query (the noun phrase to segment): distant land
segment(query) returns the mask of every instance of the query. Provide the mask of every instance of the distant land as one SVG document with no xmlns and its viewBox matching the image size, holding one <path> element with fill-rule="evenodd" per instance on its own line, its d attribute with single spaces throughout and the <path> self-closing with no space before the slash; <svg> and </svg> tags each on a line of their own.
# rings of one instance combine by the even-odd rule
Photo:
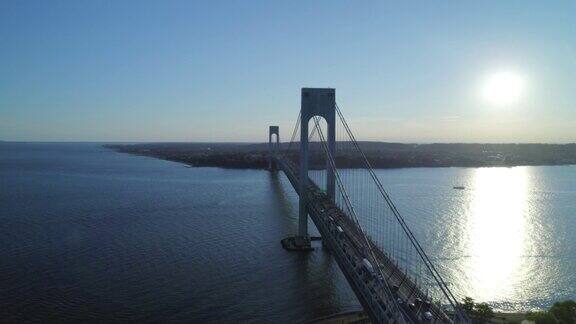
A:
<svg viewBox="0 0 576 324">
<path fill-rule="evenodd" d="M 451 144 L 410 144 L 379 142 L 358 142 L 374 168 L 451 167 L 521 166 L 528 165 L 563 165 L 576 164 L 576 144 Z M 152 157 L 184 163 L 196 167 L 215 167 L 245 169 L 263 169 L 267 167 L 268 143 L 253 144 L 239 143 L 148 143 L 146 144 L 110 144 L 105 147 L 121 152 Z M 362 160 L 350 153 L 340 153 L 335 156 L 338 167 L 347 168 L 355 168 L 362 167 Z M 319 153 L 311 154 L 311 168 L 316 169 L 322 168 L 325 164 L 320 154 L 318 143 L 311 143 L 311 150 Z M 337 147 L 345 147 L 351 144 L 347 142 L 338 142 Z M 285 142 L 280 148 L 285 149 L 289 146 Z"/>
</svg>

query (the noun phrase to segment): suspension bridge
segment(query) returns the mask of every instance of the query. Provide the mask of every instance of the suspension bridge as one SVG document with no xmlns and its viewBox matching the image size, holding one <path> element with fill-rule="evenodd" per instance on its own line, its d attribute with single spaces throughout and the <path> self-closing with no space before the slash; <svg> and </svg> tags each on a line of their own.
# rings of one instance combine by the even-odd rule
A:
<svg viewBox="0 0 576 324">
<path fill-rule="evenodd" d="M 279 126 L 269 126 L 269 169 L 283 171 L 299 197 L 298 233 L 281 241 L 284 247 L 290 250 L 308 251 L 312 249 L 308 228 L 308 217 L 312 220 L 322 237 L 323 243 L 333 255 L 352 289 L 371 320 L 376 323 L 471 323 L 436 266 L 421 245 L 406 220 L 395 205 L 371 166 L 335 100 L 335 89 L 325 88 L 303 88 L 301 95 L 301 108 L 289 143 L 280 144 Z M 347 168 L 352 160 L 361 161 L 362 167 Z"/>
</svg>

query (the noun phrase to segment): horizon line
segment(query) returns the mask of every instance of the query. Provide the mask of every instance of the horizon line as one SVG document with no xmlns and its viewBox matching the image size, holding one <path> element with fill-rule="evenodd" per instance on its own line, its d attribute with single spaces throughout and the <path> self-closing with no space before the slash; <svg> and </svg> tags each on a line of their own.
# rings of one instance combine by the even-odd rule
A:
<svg viewBox="0 0 576 324">
<path fill-rule="evenodd" d="M 269 142 L 261 141 L 186 141 L 182 140 L 164 141 L 149 141 L 141 140 L 133 141 L 125 140 L 127 141 L 117 140 L 109 141 L 87 140 L 59 140 L 53 141 L 31 140 L 0 140 L 0 143 L 17 143 L 24 144 L 28 143 L 32 144 L 36 143 L 41 144 L 64 144 L 68 143 L 73 144 L 89 143 L 96 144 L 187 144 L 185 143 L 194 144 L 266 144 Z M 360 140 L 357 142 L 372 143 L 401 144 L 404 145 L 422 145 L 445 144 L 450 144 L 455 145 L 459 144 L 474 145 L 575 145 L 576 142 L 404 142 L 392 141 L 370 140 Z M 290 142 L 279 142 L 282 144 Z M 345 141 L 336 141 L 340 143 Z"/>
</svg>

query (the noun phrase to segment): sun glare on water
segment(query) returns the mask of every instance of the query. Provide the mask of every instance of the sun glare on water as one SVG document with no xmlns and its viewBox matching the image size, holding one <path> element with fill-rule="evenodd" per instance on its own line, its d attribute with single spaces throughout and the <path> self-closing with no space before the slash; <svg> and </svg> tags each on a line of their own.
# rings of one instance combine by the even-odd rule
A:
<svg viewBox="0 0 576 324">
<path fill-rule="evenodd" d="M 523 96 L 525 88 L 525 79 L 519 74 L 512 71 L 501 71 L 490 74 L 486 77 L 483 83 L 481 91 L 481 96 L 485 101 L 494 106 L 510 106 L 516 104 Z"/>
<path fill-rule="evenodd" d="M 530 173 L 531 168 L 523 167 L 513 168 L 479 168 L 475 170 L 473 197 L 469 211 L 468 220 L 470 245 L 469 250 L 469 266 L 473 274 L 467 282 L 471 293 L 477 300 L 503 300 L 512 295 L 519 284 L 523 268 L 523 257 L 531 244 L 531 237 L 526 236 L 527 229 L 530 225 L 525 222 L 531 211 L 529 203 Z"/>
</svg>

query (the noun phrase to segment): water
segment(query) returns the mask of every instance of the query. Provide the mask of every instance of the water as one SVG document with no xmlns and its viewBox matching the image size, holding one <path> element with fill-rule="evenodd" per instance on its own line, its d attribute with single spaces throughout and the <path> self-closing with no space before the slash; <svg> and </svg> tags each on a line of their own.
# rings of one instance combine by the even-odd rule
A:
<svg viewBox="0 0 576 324">
<path fill-rule="evenodd" d="M 535 310 L 549 307 L 553 302 L 568 299 L 576 299 L 576 207 L 576 166 L 543 166 L 538 167 L 488 168 L 447 168 L 433 169 L 427 168 L 378 171 L 379 177 L 383 180 L 399 208 L 408 219 L 416 235 L 436 262 L 456 296 L 470 296 L 479 301 L 488 302 L 499 311 Z M 465 186 L 466 190 L 454 190 L 452 186 Z"/>
<path fill-rule="evenodd" d="M 114 321 L 273 322 L 301 322 L 332 313 L 354 310 L 360 307 L 333 258 L 321 248 L 310 254 L 290 253 L 281 249 L 279 239 L 296 232 L 297 214 L 296 195 L 285 177 L 264 171 L 209 168 L 189 168 L 182 164 L 116 153 L 95 144 L 8 144 L 0 144 L 0 314 L 4 320 L 45 321 L 56 318 L 60 321 Z M 443 260 L 443 270 L 457 292 L 490 302 L 500 309 L 513 310 L 544 307 L 557 300 L 576 297 L 576 180 L 576 166 L 563 167 L 406 169 L 377 171 L 399 206 L 409 217 L 435 258 Z M 467 185 L 464 191 L 452 190 L 453 185 Z M 512 197 L 502 201 L 504 193 Z"/>
</svg>

